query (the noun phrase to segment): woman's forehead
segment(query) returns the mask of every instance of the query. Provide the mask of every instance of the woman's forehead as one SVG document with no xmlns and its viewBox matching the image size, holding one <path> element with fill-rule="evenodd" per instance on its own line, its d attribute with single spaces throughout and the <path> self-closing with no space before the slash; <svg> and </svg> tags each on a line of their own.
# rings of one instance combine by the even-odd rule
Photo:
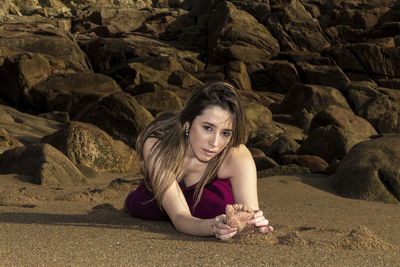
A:
<svg viewBox="0 0 400 267">
<path fill-rule="evenodd" d="M 195 120 L 196 121 L 201 123 L 206 122 L 217 126 L 222 128 L 231 129 L 233 121 L 233 117 L 230 111 L 227 110 L 217 106 L 211 106 L 204 109 L 201 114 L 196 117 Z"/>
</svg>

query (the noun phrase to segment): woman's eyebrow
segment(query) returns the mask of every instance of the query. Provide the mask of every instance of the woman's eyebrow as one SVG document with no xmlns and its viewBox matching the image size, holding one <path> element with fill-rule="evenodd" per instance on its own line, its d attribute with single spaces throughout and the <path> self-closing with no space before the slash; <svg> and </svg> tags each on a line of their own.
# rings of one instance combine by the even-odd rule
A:
<svg viewBox="0 0 400 267">
<path fill-rule="evenodd" d="M 205 121 L 201 123 L 206 124 L 214 128 L 217 128 L 215 127 L 217 126 L 212 123 Z M 222 129 L 223 131 L 227 131 L 231 132 L 234 130 L 230 129 Z"/>
</svg>

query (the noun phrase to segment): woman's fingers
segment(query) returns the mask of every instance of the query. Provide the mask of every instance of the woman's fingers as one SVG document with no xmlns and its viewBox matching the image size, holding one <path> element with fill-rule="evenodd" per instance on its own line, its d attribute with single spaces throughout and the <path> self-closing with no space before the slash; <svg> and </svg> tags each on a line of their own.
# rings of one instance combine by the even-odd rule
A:
<svg viewBox="0 0 400 267">
<path fill-rule="evenodd" d="M 231 227 L 225 223 L 226 219 L 226 217 L 223 213 L 223 215 L 217 216 L 214 221 L 212 230 L 216 238 L 218 238 L 222 240 L 226 240 L 232 237 L 237 233 L 237 229 L 233 227 Z"/>
</svg>

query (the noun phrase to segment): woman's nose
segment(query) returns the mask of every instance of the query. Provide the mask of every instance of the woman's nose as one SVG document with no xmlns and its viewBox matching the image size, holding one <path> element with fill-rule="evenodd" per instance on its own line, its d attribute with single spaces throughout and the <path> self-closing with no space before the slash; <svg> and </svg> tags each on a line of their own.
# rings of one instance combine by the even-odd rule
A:
<svg viewBox="0 0 400 267">
<path fill-rule="evenodd" d="M 209 145 L 215 147 L 217 147 L 219 142 L 219 140 L 218 135 L 214 133 L 214 134 L 211 135 L 209 141 Z"/>
</svg>

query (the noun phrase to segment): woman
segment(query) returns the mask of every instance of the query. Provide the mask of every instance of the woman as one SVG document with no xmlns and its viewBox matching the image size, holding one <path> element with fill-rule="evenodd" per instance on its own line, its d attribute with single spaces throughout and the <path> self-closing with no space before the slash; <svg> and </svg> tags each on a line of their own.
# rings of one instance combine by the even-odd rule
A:
<svg viewBox="0 0 400 267">
<path fill-rule="evenodd" d="M 125 204 L 127 209 L 133 217 L 152 220 L 171 220 L 177 231 L 192 235 L 207 236 L 211 235 L 223 240 L 229 239 L 237 233 L 237 229 L 226 225 L 225 205 L 239 203 L 251 208 L 255 211 L 254 218 L 247 223 L 255 225 L 259 232 L 268 233 L 272 230 L 258 205 L 256 168 L 252 157 L 245 144 L 247 137 L 245 114 L 238 94 L 230 84 L 223 82 L 217 82 L 208 85 L 197 91 L 189 98 L 181 112 L 160 114 L 139 136 L 137 140 L 137 151 L 140 156 L 141 165 L 145 180 L 127 198 Z"/>
</svg>

